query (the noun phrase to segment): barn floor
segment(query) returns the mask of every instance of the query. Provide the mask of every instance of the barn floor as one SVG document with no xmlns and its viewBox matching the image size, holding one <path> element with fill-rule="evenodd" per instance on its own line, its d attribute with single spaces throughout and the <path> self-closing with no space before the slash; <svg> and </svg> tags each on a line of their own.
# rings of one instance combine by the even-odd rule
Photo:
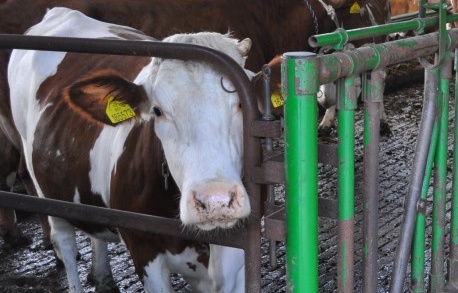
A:
<svg viewBox="0 0 458 293">
<path fill-rule="evenodd" d="M 405 82 L 404 87 L 385 96 L 385 105 L 387 114 L 393 133 L 390 138 L 383 138 L 380 148 L 380 158 L 379 237 L 379 257 L 378 292 L 388 292 L 398 236 L 402 218 L 404 197 L 407 191 L 422 106 L 423 87 L 421 82 L 407 86 Z M 63 268 L 56 266 L 53 251 L 42 250 L 41 233 L 36 216 L 23 215 L 20 224 L 27 234 L 33 238 L 33 243 L 30 247 L 10 248 L 0 238 L 0 292 L 28 293 L 49 292 L 66 292 L 66 280 Z M 320 292 L 333 292 L 336 288 L 337 223 L 333 220 L 320 219 L 319 252 L 319 276 Z M 361 262 L 362 240 L 361 208 L 362 184 L 362 113 L 358 110 L 356 132 L 357 132 L 356 159 L 356 222 L 355 249 L 356 291 L 360 291 L 362 266 Z M 110 247 L 114 277 L 121 291 L 126 293 L 143 292 L 141 284 L 136 276 L 127 252 L 121 244 L 111 244 Z M 269 266 L 268 247 L 267 242 L 264 238 L 262 248 L 262 292 L 286 292 L 285 261 L 285 243 L 277 243 L 278 267 L 272 270 Z M 336 170 L 329 166 L 320 166 L 320 176 L 319 183 L 321 196 L 334 198 L 336 193 Z M 90 244 L 82 233 L 78 233 L 78 243 L 81 255 L 80 266 L 81 277 L 85 280 L 88 273 L 91 255 Z M 174 276 L 172 280 L 176 291 L 182 293 L 191 291 L 179 276 Z M 284 186 L 276 186 L 278 204 L 284 202 Z M 93 292 L 94 288 L 89 285 L 85 285 L 86 292 Z M 449 121 L 453 122 L 453 112 Z M 451 182 L 446 187 L 451 190 Z"/>
</svg>

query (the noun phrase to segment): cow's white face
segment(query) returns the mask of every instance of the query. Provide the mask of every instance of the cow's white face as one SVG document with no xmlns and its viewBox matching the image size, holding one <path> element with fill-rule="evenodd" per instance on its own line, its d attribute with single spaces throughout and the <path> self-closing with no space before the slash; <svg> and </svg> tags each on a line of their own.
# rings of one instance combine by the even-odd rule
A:
<svg viewBox="0 0 458 293">
<path fill-rule="evenodd" d="M 155 115 L 155 130 L 162 143 L 171 172 L 181 191 L 180 218 L 185 225 L 194 225 L 204 230 L 210 230 L 217 227 L 229 228 L 235 225 L 239 219 L 247 217 L 250 212 L 249 198 L 241 181 L 243 154 L 243 131 L 242 114 L 238 94 L 227 91 L 235 89 L 230 81 L 207 64 L 174 60 L 162 60 L 156 68 L 155 77 L 151 90 L 153 98 L 152 109 Z M 242 66 L 251 44 L 249 38 L 240 42 L 222 35 L 213 33 L 203 33 L 191 35 L 179 35 L 168 41 L 206 45 L 207 39 L 218 46 L 214 49 L 220 50 L 232 57 Z M 195 42 L 202 39 L 203 43 Z"/>
</svg>

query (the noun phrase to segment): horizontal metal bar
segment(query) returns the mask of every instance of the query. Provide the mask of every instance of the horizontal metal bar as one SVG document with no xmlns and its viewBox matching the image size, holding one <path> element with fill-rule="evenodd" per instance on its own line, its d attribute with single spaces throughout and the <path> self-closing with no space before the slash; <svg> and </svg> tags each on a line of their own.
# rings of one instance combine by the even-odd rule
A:
<svg viewBox="0 0 458 293">
<path fill-rule="evenodd" d="M 180 220 L 160 217 L 132 212 L 75 203 L 26 195 L 0 191 L 0 207 L 9 208 L 39 214 L 43 214 L 68 219 L 88 222 L 113 227 L 133 229 L 149 233 L 155 233 L 187 239 L 202 242 L 207 242 L 241 248 L 244 248 L 239 241 L 240 233 L 244 233 L 244 229 L 217 230 L 213 232 L 207 232 L 197 231 L 194 229 L 187 229 Z"/>
<path fill-rule="evenodd" d="M 101 39 L 36 36 L 12 34 L 0 34 L 0 48 L 7 49 L 22 49 L 84 53 L 120 55 L 143 56 L 153 56 L 165 58 L 208 62 L 215 66 L 224 73 L 233 81 L 242 100 L 242 106 L 248 106 L 243 100 L 251 100 L 248 98 L 254 96 L 251 88 L 251 84 L 243 70 L 232 58 L 225 54 L 211 48 L 191 44 L 171 43 L 156 41 L 136 41 Z M 249 102 L 249 109 L 257 109 L 256 101 Z"/>
<path fill-rule="evenodd" d="M 310 46 L 314 48 L 330 45 L 335 45 L 341 43 L 343 39 L 347 43 L 352 41 L 364 39 L 369 37 L 373 37 L 387 35 L 393 33 L 402 32 L 412 30 L 417 30 L 433 26 L 439 24 L 439 16 L 420 19 L 420 18 L 405 21 L 362 28 L 347 30 L 340 29 L 335 32 L 311 36 L 308 41 Z M 458 14 L 453 14 L 451 15 L 447 15 L 447 23 L 458 21 Z"/>
<path fill-rule="evenodd" d="M 320 64 L 320 84 L 324 84 L 333 82 L 339 78 L 372 70 L 394 64 L 411 60 L 437 52 L 438 48 L 438 32 L 427 34 L 379 44 L 375 44 L 365 45 L 354 50 L 339 52 L 334 53 L 317 57 Z M 458 29 L 451 29 L 447 31 L 449 39 L 447 50 L 458 47 Z"/>
</svg>

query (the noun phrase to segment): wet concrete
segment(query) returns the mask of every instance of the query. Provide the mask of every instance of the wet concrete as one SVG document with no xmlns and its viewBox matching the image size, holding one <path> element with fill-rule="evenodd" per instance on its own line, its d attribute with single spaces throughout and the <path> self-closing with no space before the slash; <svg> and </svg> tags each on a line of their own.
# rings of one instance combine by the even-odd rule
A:
<svg viewBox="0 0 458 293">
<path fill-rule="evenodd" d="M 382 139 L 380 147 L 380 160 L 379 233 L 379 253 L 378 292 L 388 292 L 400 225 L 402 220 L 404 196 L 407 192 L 410 172 L 416 140 L 422 105 L 423 88 L 421 83 L 407 85 L 407 81 L 390 87 L 390 93 L 384 97 L 387 115 L 393 131 L 392 137 Z M 27 235 L 33 237 L 33 244 L 27 247 L 17 248 L 8 247 L 0 238 L 0 292 L 30 293 L 35 292 L 67 292 L 64 268 L 57 265 L 52 251 L 42 249 L 41 233 L 36 216 L 22 217 L 20 224 Z M 337 236 L 337 221 L 328 219 L 320 219 L 319 233 L 319 276 L 320 292 L 334 292 L 337 286 L 336 276 Z M 363 155 L 362 142 L 362 113 L 358 110 L 356 128 L 357 138 L 355 158 L 356 191 L 355 264 L 355 288 L 358 292 L 361 286 L 362 256 L 362 206 L 361 208 Z M 110 244 L 111 263 L 114 277 L 121 291 L 126 293 L 143 292 L 141 284 L 137 278 L 127 252 L 121 244 Z M 262 253 L 262 292 L 286 292 L 285 259 L 285 244 L 280 242 L 277 247 L 278 265 L 273 271 L 269 266 L 268 243 L 263 238 Z M 336 199 L 336 184 L 337 176 L 335 168 L 328 166 L 319 166 L 319 180 L 320 196 Z M 90 243 L 84 235 L 78 232 L 78 246 L 81 254 L 80 267 L 80 274 L 87 292 L 93 292 L 94 288 L 85 281 L 89 271 L 91 254 Z M 179 276 L 174 276 L 172 280 L 176 291 L 182 293 L 191 291 Z M 277 204 L 284 204 L 284 185 L 276 186 Z M 451 190 L 451 182 L 446 187 Z M 427 211 L 431 214 L 431 206 Z"/>
</svg>

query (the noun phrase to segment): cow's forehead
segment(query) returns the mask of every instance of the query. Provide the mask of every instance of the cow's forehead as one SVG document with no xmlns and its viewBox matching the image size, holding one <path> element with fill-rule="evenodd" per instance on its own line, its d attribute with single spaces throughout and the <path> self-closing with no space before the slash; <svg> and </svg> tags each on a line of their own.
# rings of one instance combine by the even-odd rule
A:
<svg viewBox="0 0 458 293">
<path fill-rule="evenodd" d="M 221 83 L 222 74 L 215 71 L 211 66 L 203 64 L 191 64 L 187 62 L 177 61 L 169 60 L 171 61 L 164 61 L 159 67 L 153 85 L 153 94 L 159 105 L 163 107 L 180 107 L 180 105 L 186 105 L 191 106 L 196 103 L 201 106 L 220 107 L 221 99 L 228 98 L 228 93 L 223 90 Z"/>
</svg>

